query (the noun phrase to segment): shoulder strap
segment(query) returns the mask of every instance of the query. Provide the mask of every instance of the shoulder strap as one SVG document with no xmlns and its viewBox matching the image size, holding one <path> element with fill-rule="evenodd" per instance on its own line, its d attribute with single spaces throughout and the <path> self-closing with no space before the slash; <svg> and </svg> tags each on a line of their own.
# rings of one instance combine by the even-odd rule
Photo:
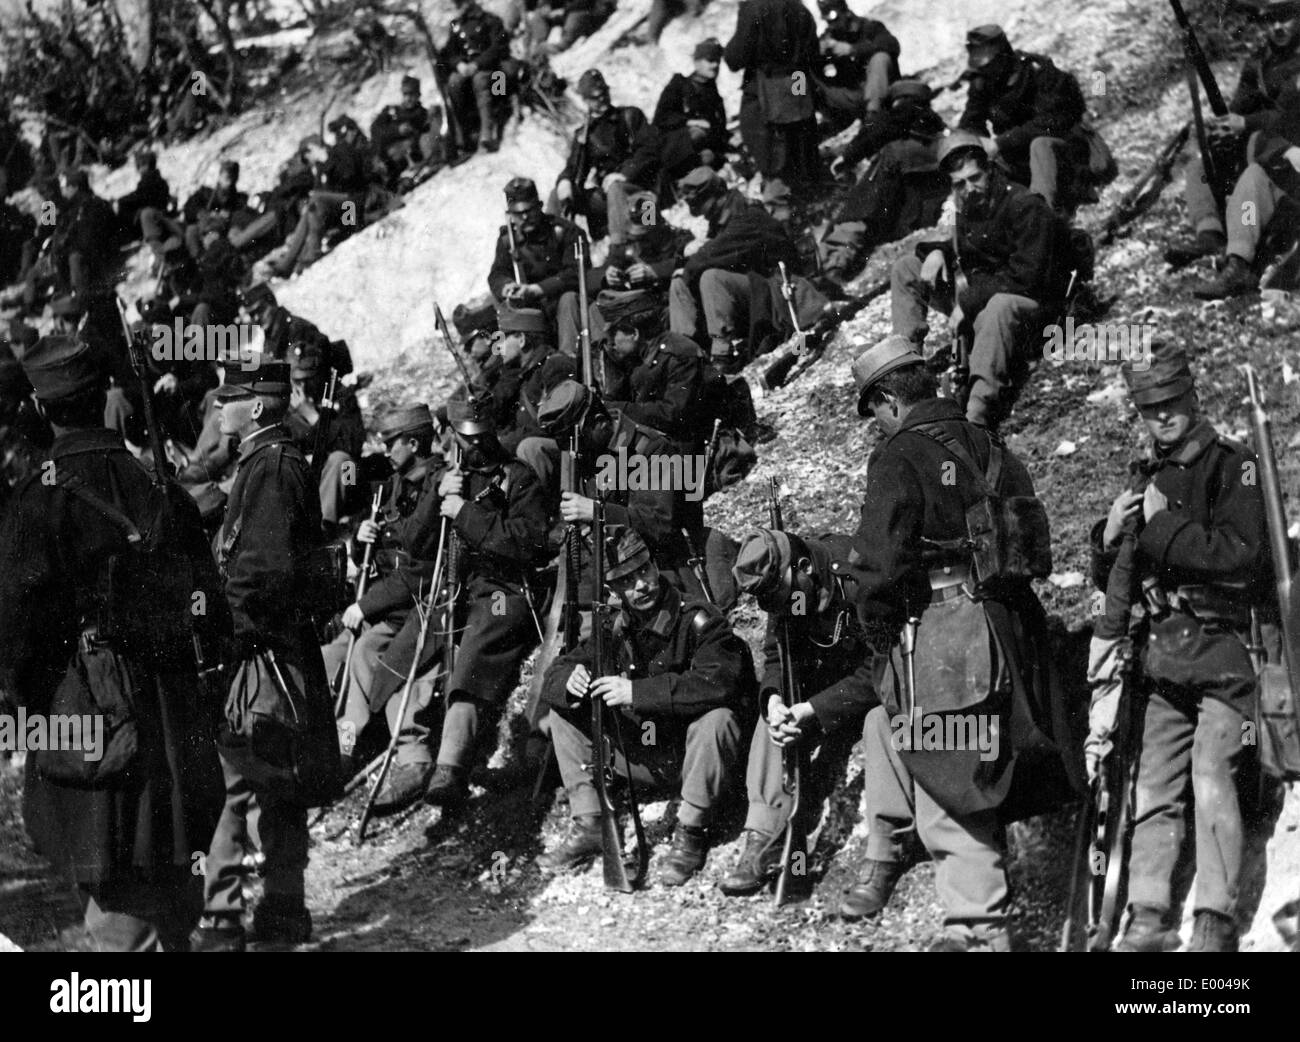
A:
<svg viewBox="0 0 1300 1042">
<path fill-rule="evenodd" d="M 1003 456 L 1002 451 L 995 438 L 989 437 L 990 455 L 988 470 L 983 472 L 976 462 L 956 438 L 949 433 L 941 423 L 926 423 L 907 428 L 938 443 L 961 463 L 975 480 L 979 494 L 985 496 L 996 494 L 1001 475 Z"/>
<path fill-rule="evenodd" d="M 72 495 L 93 509 L 116 527 L 120 529 L 130 545 L 138 545 L 142 539 L 141 533 L 134 521 L 118 508 L 100 497 L 89 489 L 80 477 L 70 474 L 56 476 L 55 486 Z"/>
</svg>

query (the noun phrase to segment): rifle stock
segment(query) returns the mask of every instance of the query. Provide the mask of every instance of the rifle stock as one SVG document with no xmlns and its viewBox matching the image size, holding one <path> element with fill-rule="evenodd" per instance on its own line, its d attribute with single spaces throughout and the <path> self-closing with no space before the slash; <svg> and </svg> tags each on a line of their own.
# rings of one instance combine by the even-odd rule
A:
<svg viewBox="0 0 1300 1042">
<path fill-rule="evenodd" d="M 150 448 L 154 463 L 153 477 L 155 484 L 162 485 L 164 477 L 172 476 L 173 472 L 169 458 L 165 452 L 161 431 L 157 422 L 152 389 L 145 359 L 144 333 L 133 331 L 127 318 L 125 306 L 121 298 L 117 297 L 115 301 L 127 344 L 131 368 L 139 383 L 150 444 Z"/>
</svg>

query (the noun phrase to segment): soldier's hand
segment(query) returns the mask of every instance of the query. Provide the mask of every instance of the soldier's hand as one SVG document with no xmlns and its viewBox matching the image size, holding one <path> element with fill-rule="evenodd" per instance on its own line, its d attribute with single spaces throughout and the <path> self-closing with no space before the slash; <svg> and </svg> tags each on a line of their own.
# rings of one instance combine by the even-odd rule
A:
<svg viewBox="0 0 1300 1042">
<path fill-rule="evenodd" d="M 362 544 L 372 544 L 376 542 L 379 536 L 380 529 L 377 523 L 371 519 L 367 519 L 362 521 L 358 528 L 355 539 Z"/>
<path fill-rule="evenodd" d="M 464 477 L 460 471 L 452 469 L 445 472 L 439 483 L 438 494 L 443 497 L 464 495 Z"/>
<path fill-rule="evenodd" d="M 1119 542 L 1125 523 L 1138 512 L 1143 502 L 1143 494 L 1130 490 L 1125 490 L 1118 495 L 1112 504 L 1103 533 L 1103 546 L 1108 549 L 1113 549 Z"/>
<path fill-rule="evenodd" d="M 345 628 L 349 630 L 358 630 L 362 625 L 364 621 L 364 615 L 359 603 L 353 603 L 346 608 L 342 615 L 342 623 Z"/>
<path fill-rule="evenodd" d="M 440 506 L 440 514 L 445 517 L 454 520 L 465 505 L 465 500 L 459 495 L 448 495 L 443 497 Z"/>
<path fill-rule="evenodd" d="M 604 676 L 597 679 L 591 684 L 590 691 L 593 698 L 601 698 L 610 708 L 632 704 L 632 681 L 628 678 L 617 676 Z"/>
<path fill-rule="evenodd" d="M 995 138 L 992 137 L 980 138 L 982 145 L 990 158 L 995 158 L 999 153 L 999 147 Z"/>
<path fill-rule="evenodd" d="M 170 394 L 174 393 L 178 390 L 179 384 L 177 377 L 172 373 L 165 373 L 154 383 L 153 392 L 157 394 L 163 393 Z"/>
<path fill-rule="evenodd" d="M 472 76 L 475 70 L 472 63 L 465 61 L 457 62 L 457 72 L 463 77 L 468 78 Z"/>
<path fill-rule="evenodd" d="M 691 128 L 699 129 L 705 131 L 709 131 L 711 128 L 709 121 L 704 119 L 688 119 L 686 125 Z"/>
<path fill-rule="evenodd" d="M 1143 505 L 1144 519 L 1149 522 L 1154 515 L 1168 508 L 1168 497 L 1158 489 L 1154 482 L 1147 485 L 1143 498 Z"/>
<path fill-rule="evenodd" d="M 562 493 L 560 507 L 560 515 L 566 523 L 582 522 L 591 522 L 594 518 L 594 501 L 587 497 L 567 491 Z"/>
<path fill-rule="evenodd" d="M 960 328 L 964 320 L 964 312 L 960 304 L 957 303 L 950 314 L 949 319 L 949 328 L 955 334 Z"/>
<path fill-rule="evenodd" d="M 946 278 L 947 274 L 946 261 L 942 250 L 934 250 L 927 255 L 922 264 L 920 274 L 920 279 L 933 287 L 940 278 Z"/>
<path fill-rule="evenodd" d="M 627 180 L 621 172 L 615 171 L 605 176 L 601 184 L 602 191 L 607 193 L 612 185 Z"/>
<path fill-rule="evenodd" d="M 511 302 L 520 297 L 522 292 L 522 288 L 518 283 L 510 282 L 503 287 L 502 294 L 506 301 Z"/>
<path fill-rule="evenodd" d="M 1297 172 L 1300 172 L 1300 147 L 1293 146 L 1289 148 L 1283 153 L 1283 157 L 1288 161 Z"/>
<path fill-rule="evenodd" d="M 573 670 L 566 684 L 566 692 L 576 699 L 582 699 L 586 695 L 590 682 L 590 675 L 585 665 L 579 663 Z"/>
<path fill-rule="evenodd" d="M 1238 133 L 1246 130 L 1246 124 L 1244 116 L 1234 113 L 1229 113 L 1222 116 L 1213 116 L 1208 122 L 1214 130 L 1223 133 Z"/>
<path fill-rule="evenodd" d="M 638 261 L 628 269 L 627 274 L 628 281 L 633 284 L 653 282 L 656 276 L 652 268 L 643 262 Z"/>
<path fill-rule="evenodd" d="M 533 302 L 540 301 L 544 296 L 544 292 L 541 286 L 535 282 L 521 287 L 521 297 L 526 301 Z"/>
<path fill-rule="evenodd" d="M 572 182 L 566 178 L 557 182 L 556 189 L 556 194 L 558 199 L 563 202 L 571 199 L 573 194 L 573 187 Z"/>
</svg>

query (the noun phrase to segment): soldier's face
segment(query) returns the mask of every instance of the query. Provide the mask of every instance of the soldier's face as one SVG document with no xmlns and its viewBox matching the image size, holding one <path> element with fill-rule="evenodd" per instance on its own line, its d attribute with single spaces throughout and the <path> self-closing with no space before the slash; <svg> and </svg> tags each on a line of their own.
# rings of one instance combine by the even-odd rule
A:
<svg viewBox="0 0 1300 1042">
<path fill-rule="evenodd" d="M 420 103 L 420 95 L 418 91 L 408 90 L 402 92 L 402 100 L 404 105 L 408 107 L 417 107 Z"/>
<path fill-rule="evenodd" d="M 498 338 L 494 343 L 494 350 L 501 358 L 503 364 L 510 364 L 519 359 L 522 353 L 525 341 L 524 334 L 517 332 L 498 333 Z"/>
<path fill-rule="evenodd" d="M 614 581 L 616 590 L 631 610 L 638 612 L 648 612 L 657 607 L 660 596 L 660 574 L 658 568 L 652 560 L 642 565 L 638 570 Z"/>
<path fill-rule="evenodd" d="M 1195 421 L 1197 409 L 1195 393 L 1190 391 L 1176 398 L 1139 407 L 1143 421 L 1155 442 L 1162 447 L 1169 447 L 1179 444 L 1186 435 Z"/>
<path fill-rule="evenodd" d="M 414 439 L 404 438 L 398 438 L 387 445 L 387 455 L 395 470 L 399 473 L 403 473 L 409 467 L 415 456 L 416 443 Z"/>
<path fill-rule="evenodd" d="M 540 205 L 517 208 L 511 208 L 508 213 L 508 217 L 516 233 L 531 231 L 538 224 L 543 212 Z"/>
<path fill-rule="evenodd" d="M 253 428 L 263 408 L 260 400 L 254 396 L 227 399 L 218 399 L 220 410 L 220 432 L 224 435 L 242 437 L 245 432 Z"/>
<path fill-rule="evenodd" d="M 720 62 L 712 59 L 701 58 L 694 60 L 694 70 L 697 77 L 704 80 L 715 80 L 718 76 L 720 68 Z"/>
<path fill-rule="evenodd" d="M 631 332 L 618 331 L 614 335 L 611 347 L 611 352 L 618 361 L 625 361 L 633 357 L 640 348 L 640 340 L 638 334 Z"/>
<path fill-rule="evenodd" d="M 583 103 L 587 111 L 593 119 L 602 115 L 611 108 L 611 103 L 610 98 L 608 94 L 598 94 L 583 97 Z"/>
<path fill-rule="evenodd" d="M 1280 52 L 1288 51 L 1295 45 L 1297 37 L 1300 32 L 1300 19 L 1289 19 L 1274 24 L 1268 31 L 1267 35 L 1269 44 L 1276 50 Z"/>
<path fill-rule="evenodd" d="M 897 400 L 887 395 L 873 395 L 868 400 L 868 405 L 878 426 L 886 437 L 891 436 L 899 430 L 902 421 L 901 412 Z"/>
<path fill-rule="evenodd" d="M 965 162 L 957 169 L 950 173 L 950 182 L 958 208 L 965 213 L 977 213 L 987 198 L 989 171 L 973 159 Z"/>
</svg>

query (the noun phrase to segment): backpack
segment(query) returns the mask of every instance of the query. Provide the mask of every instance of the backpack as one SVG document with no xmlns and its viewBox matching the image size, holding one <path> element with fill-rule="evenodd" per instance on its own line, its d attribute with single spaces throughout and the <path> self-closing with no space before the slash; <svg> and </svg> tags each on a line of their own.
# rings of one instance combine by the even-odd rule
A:
<svg viewBox="0 0 1300 1042">
<path fill-rule="evenodd" d="M 908 428 L 937 442 L 953 456 L 973 478 L 980 497 L 966 511 L 967 539 L 935 543 L 939 548 L 970 555 L 976 599 L 995 594 L 1009 583 L 1046 578 L 1052 571 L 1050 528 L 1044 505 L 1036 496 L 1004 496 L 998 491 L 1006 452 L 997 437 L 989 435 L 989 461 L 987 471 L 982 471 L 959 441 L 940 424 L 932 423 Z"/>
<path fill-rule="evenodd" d="M 702 435 L 707 443 L 705 498 L 744 479 L 757 463 L 755 444 L 759 439 L 757 418 L 749 383 L 742 375 L 727 376 L 710 367 L 707 371 L 700 393 Z"/>
</svg>

